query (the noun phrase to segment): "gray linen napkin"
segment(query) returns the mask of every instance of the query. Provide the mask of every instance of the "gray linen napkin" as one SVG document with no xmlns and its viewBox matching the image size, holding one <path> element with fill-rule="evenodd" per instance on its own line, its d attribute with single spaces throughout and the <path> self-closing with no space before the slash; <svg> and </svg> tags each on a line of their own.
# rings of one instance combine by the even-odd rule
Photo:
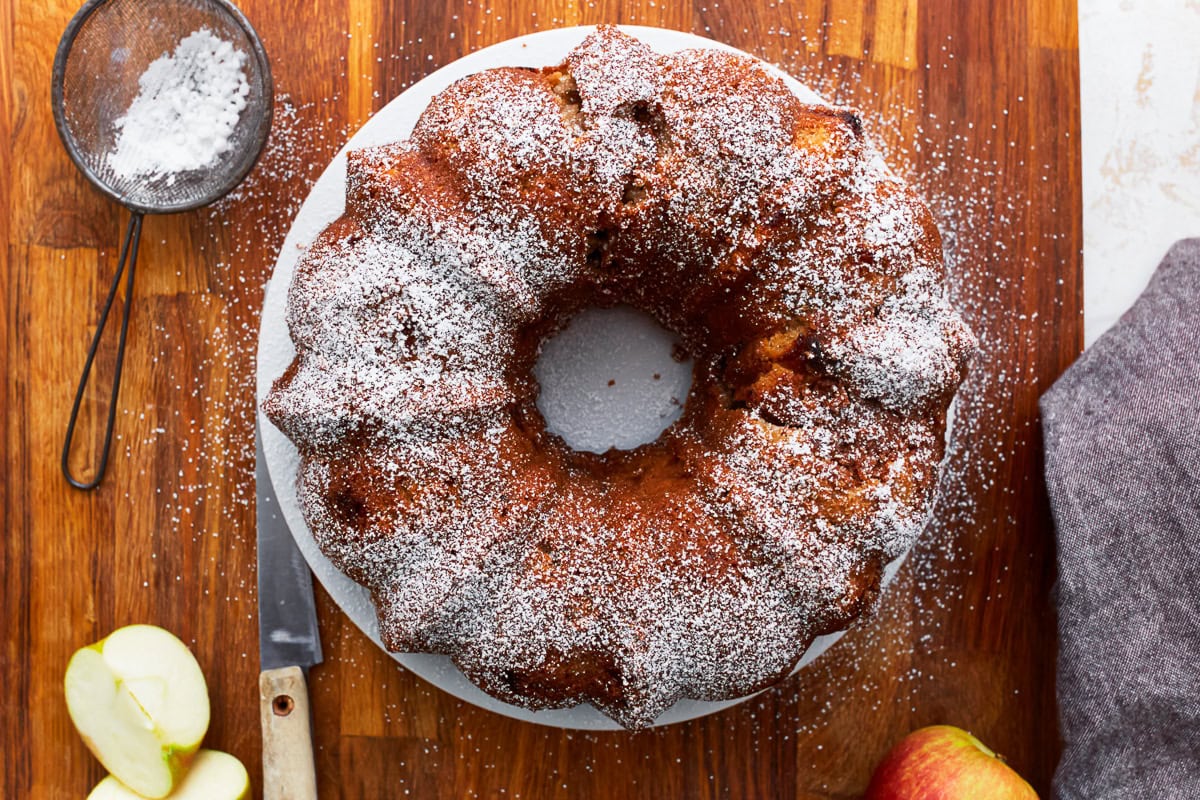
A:
<svg viewBox="0 0 1200 800">
<path fill-rule="evenodd" d="M 1048 485 L 1058 537 L 1058 584 L 1056 588 L 1059 622 L 1058 698 L 1064 750 L 1054 781 L 1055 796 L 1064 800 L 1200 798 L 1200 238 L 1174 244 L 1136 305 L 1073 364 L 1041 399 Z"/>
</svg>

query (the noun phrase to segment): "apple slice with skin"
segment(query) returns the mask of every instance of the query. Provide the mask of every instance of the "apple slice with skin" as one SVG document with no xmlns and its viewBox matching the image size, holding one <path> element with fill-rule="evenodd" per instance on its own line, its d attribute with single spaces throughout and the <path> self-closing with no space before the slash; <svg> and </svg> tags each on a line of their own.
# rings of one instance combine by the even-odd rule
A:
<svg viewBox="0 0 1200 800">
<path fill-rule="evenodd" d="M 250 796 L 249 774 L 243 764 L 234 756 L 215 750 L 200 750 L 196 755 L 189 770 L 183 779 L 168 796 L 166 800 L 247 800 Z M 111 775 L 98 784 L 89 795 L 87 800 L 144 800 L 143 796 L 134 792 Z"/>
<path fill-rule="evenodd" d="M 209 725 L 210 707 L 206 683 L 195 657 L 179 639 L 163 629 L 148 625 L 133 625 L 119 629 L 105 639 L 77 651 L 69 662 L 64 680 L 67 705 L 72 721 L 89 748 L 111 774 L 143 798 L 166 798 L 183 777 Z"/>
<path fill-rule="evenodd" d="M 920 729 L 910 734 L 893 747 L 876 769 L 863 800 L 1037 800 L 1037 794 L 1028 783 L 996 754 L 968 732 L 949 725 L 938 725 Z"/>
</svg>

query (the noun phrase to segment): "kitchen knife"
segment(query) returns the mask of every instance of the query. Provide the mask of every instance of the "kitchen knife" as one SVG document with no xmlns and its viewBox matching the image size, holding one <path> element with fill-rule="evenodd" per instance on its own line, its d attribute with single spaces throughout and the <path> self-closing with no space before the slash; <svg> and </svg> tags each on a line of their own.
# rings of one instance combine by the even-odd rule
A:
<svg viewBox="0 0 1200 800">
<path fill-rule="evenodd" d="M 267 470 L 259 431 L 256 425 L 257 536 L 260 651 L 260 711 L 263 739 L 263 800 L 316 800 L 316 782 L 311 730 L 311 717 L 306 678 L 308 669 L 322 660 L 310 571 L 282 514 Z"/>
</svg>

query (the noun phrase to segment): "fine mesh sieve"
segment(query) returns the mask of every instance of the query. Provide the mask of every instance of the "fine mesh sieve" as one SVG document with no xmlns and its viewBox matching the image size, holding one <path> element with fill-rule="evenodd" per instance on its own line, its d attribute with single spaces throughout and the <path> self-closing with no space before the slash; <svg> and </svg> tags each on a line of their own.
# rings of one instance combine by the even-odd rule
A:
<svg viewBox="0 0 1200 800">
<path fill-rule="evenodd" d="M 52 81 L 52 103 L 57 130 L 72 160 L 94 186 L 131 211 L 115 275 L 91 342 L 69 419 L 60 465 L 68 482 L 79 489 L 92 489 L 100 483 L 106 468 L 115 419 L 143 215 L 186 211 L 207 205 L 231 191 L 253 167 L 267 139 L 272 118 L 273 90 L 268 58 L 257 35 L 240 11 L 226 0 L 89 0 L 69 23 L 56 53 Z M 173 51 L 185 37 L 203 28 L 245 54 L 243 68 L 250 91 L 229 140 L 230 147 L 207 167 L 165 174 L 121 174 L 110 164 L 119 133 L 116 123 L 127 112 L 139 92 L 139 79 L 154 60 Z M 126 288 L 103 446 L 92 479 L 82 481 L 73 476 L 69 462 L 77 419 L 101 338 L 124 273 Z"/>
</svg>

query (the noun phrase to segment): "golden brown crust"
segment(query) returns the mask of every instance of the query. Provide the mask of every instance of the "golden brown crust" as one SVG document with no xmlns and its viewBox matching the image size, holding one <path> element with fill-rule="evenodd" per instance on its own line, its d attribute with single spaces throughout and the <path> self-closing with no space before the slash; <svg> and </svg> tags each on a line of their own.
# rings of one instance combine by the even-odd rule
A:
<svg viewBox="0 0 1200 800">
<path fill-rule="evenodd" d="M 289 321 L 298 356 L 264 403 L 268 414 L 302 451 L 301 495 L 308 521 L 322 549 L 340 569 L 372 590 L 388 648 L 445 653 L 486 692 L 533 709 L 590 701 L 628 727 L 644 727 L 679 697 L 720 700 L 756 691 L 787 674 L 815 636 L 843 628 L 873 602 L 885 563 L 910 546 L 931 506 L 947 408 L 974 341 L 944 297 L 940 238 L 928 209 L 882 163 L 852 111 L 804 104 L 756 61 L 702 49 L 662 57 L 612 28 L 602 27 L 555 69 L 493 69 L 461 80 L 433 100 L 407 142 L 349 154 L 346 215 L 323 233 L 300 264 L 289 296 Z M 576 452 L 544 428 L 531 369 L 542 340 L 581 308 L 621 302 L 643 308 L 679 334 L 696 368 L 683 416 L 652 444 L 598 455 Z"/>
</svg>

